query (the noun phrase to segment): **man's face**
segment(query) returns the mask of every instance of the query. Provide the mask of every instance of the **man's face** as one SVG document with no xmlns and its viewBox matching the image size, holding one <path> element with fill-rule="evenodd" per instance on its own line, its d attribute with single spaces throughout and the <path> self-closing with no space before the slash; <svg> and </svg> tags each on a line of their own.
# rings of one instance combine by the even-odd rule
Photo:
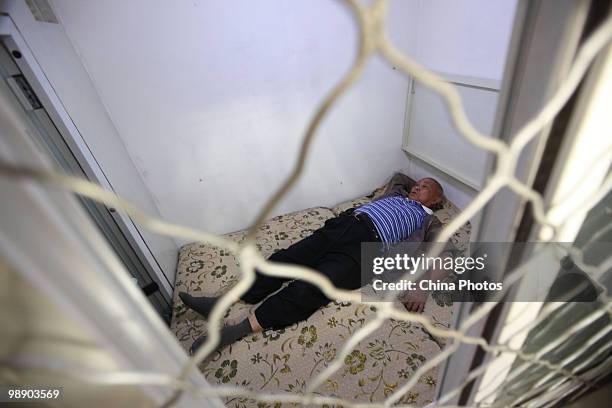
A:
<svg viewBox="0 0 612 408">
<path fill-rule="evenodd" d="M 417 201 L 426 206 L 429 207 L 436 204 L 441 200 L 442 196 L 441 191 L 436 182 L 429 178 L 425 178 L 416 182 L 416 184 L 412 188 L 408 196 L 409 199 Z"/>
</svg>

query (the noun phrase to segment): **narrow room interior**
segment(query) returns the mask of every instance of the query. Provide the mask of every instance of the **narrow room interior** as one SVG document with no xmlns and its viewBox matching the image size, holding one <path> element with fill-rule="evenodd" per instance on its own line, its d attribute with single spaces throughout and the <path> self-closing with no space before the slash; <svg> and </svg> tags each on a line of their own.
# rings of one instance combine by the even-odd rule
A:
<svg viewBox="0 0 612 408">
<path fill-rule="evenodd" d="M 41 401 L 53 406 L 217 406 L 240 407 L 291 406 L 588 406 L 609 391 L 612 368 L 610 274 L 612 125 L 606 111 L 612 86 L 612 19 L 607 1 L 446 0 L 156 1 L 0 0 L 0 180 L 3 204 L 0 213 L 0 265 L 3 336 L 0 351 L 0 400 Z M 372 288 L 367 262 L 406 240 L 424 244 L 413 253 L 453 260 L 450 274 L 423 266 L 402 277 L 437 288 L 395 291 Z M 394 196 L 421 218 L 405 227 L 386 219 Z M 293 250 L 315 238 L 324 243 L 322 259 L 298 261 Z M 481 275 L 456 261 L 489 258 Z M 363 233 L 355 243 L 341 244 L 352 227 Z M 346 263 L 351 263 L 349 284 L 338 276 Z M 471 278 L 467 290 L 454 292 L 456 283 Z M 343 263 L 322 262 L 338 252 Z M 270 280 L 265 297 L 253 293 Z M 376 249 L 360 242 L 377 241 Z"/>
</svg>

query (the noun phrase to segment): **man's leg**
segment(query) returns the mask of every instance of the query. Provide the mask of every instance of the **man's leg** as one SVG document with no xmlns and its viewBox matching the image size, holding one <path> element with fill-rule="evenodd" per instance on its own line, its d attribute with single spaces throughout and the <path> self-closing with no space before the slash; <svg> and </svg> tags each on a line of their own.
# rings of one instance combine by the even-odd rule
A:
<svg viewBox="0 0 612 408">
<path fill-rule="evenodd" d="M 300 321 L 305 320 L 322 306 L 326 305 L 330 300 L 317 286 L 300 280 L 295 280 L 286 287 L 268 298 L 256 309 L 255 313 L 237 325 L 226 326 L 222 328 L 220 334 L 221 338 L 217 349 L 220 349 L 251 333 L 270 328 L 280 329 Z M 329 278 L 335 286 L 346 289 L 355 289 L 360 287 L 360 268 L 353 258 L 343 253 L 333 252 L 325 256 L 315 268 L 321 273 Z M 194 354 L 197 350 L 207 339 L 207 335 L 203 335 L 192 344 L 190 352 Z"/>
<path fill-rule="evenodd" d="M 311 266 L 329 279 L 337 287 L 349 290 L 353 290 L 362 286 L 361 281 L 360 258 L 361 243 L 377 240 L 368 226 L 349 215 L 347 216 L 337 217 L 343 221 L 342 233 L 327 247 L 323 256 Z M 316 285 L 297 280 L 264 301 L 250 318 L 252 327 L 259 327 L 260 329 L 281 328 L 306 319 L 322 306 L 330 301 Z"/>
<path fill-rule="evenodd" d="M 271 296 L 262 303 L 249 318 L 252 329 L 279 329 L 307 319 L 321 307 L 327 304 L 331 301 L 317 286 L 303 281 L 297 280 L 290 283 L 286 288 Z M 336 287 L 349 290 L 353 290 L 361 287 L 360 268 L 358 263 L 351 257 L 339 252 L 334 252 L 327 255 L 315 268 L 322 274 L 328 277 Z"/>
<path fill-rule="evenodd" d="M 247 318 L 240 323 L 233 325 L 224 326 L 220 331 L 220 340 L 217 349 L 220 349 L 227 345 L 231 344 L 254 331 L 251 325 L 250 319 Z M 207 335 L 202 335 L 192 343 L 190 350 L 190 354 L 195 354 L 195 353 L 207 339 Z"/>
<path fill-rule="evenodd" d="M 345 216 L 341 218 L 333 218 L 326 221 L 325 225 L 309 236 L 293 244 L 287 248 L 278 251 L 270 256 L 269 260 L 273 262 L 287 263 L 313 267 L 325 255 L 327 250 L 341 237 L 350 225 L 350 219 Z M 256 271 L 256 280 L 246 293 L 240 299 L 250 304 L 256 304 L 272 293 L 278 290 L 289 279 L 269 276 Z M 185 292 L 180 292 L 179 296 L 185 305 L 207 318 L 220 297 L 194 297 Z"/>
<path fill-rule="evenodd" d="M 254 313 L 237 326 L 225 326 L 221 332 L 221 343 L 219 348 L 231 343 L 252 332 L 256 332 L 271 328 L 283 328 L 292 324 L 306 319 L 322 306 L 326 305 L 330 301 L 317 286 L 303 281 L 296 280 L 277 293 L 269 297 L 258 307 Z M 362 224 L 357 222 L 355 218 L 349 216 L 336 219 L 334 229 L 330 228 L 335 237 L 318 257 L 318 261 L 306 264 L 331 280 L 336 287 L 351 290 L 361 287 L 361 278 L 358 253 L 362 242 L 366 242 L 372 239 L 370 230 Z M 281 262 L 289 262 L 293 250 L 297 251 L 296 244 L 284 252 L 280 252 L 279 257 L 273 260 Z M 207 339 L 205 335 L 195 341 L 192 347 L 192 353 Z M 330 237 L 319 238 L 324 241 Z M 305 241 L 309 244 L 308 238 L 298 243 Z M 321 233 L 329 233 L 329 230 Z"/>
<path fill-rule="evenodd" d="M 345 217 L 340 218 L 336 217 L 326 221 L 324 226 L 315 231 L 310 235 L 295 243 L 285 249 L 281 249 L 270 256 L 268 260 L 272 262 L 285 263 L 305 266 L 316 269 L 318 263 L 332 246 L 344 233 L 350 225 L 350 220 Z M 256 304 L 260 302 L 269 295 L 278 290 L 282 284 L 290 279 L 267 276 L 256 270 L 256 279 L 252 286 L 240 299 L 250 304 Z"/>
</svg>

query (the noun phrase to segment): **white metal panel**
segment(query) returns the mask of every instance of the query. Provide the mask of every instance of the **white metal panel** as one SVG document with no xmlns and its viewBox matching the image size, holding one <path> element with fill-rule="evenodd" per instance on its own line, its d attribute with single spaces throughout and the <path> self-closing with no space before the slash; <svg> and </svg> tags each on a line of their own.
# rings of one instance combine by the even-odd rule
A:
<svg viewBox="0 0 612 408">
<path fill-rule="evenodd" d="M 106 110 L 78 56 L 61 25 L 45 23 L 35 20 L 25 1 L 0 0 L 0 12 L 7 15 L 0 18 L 11 23 L 16 29 L 11 28 L 3 22 L 4 35 L 8 34 L 15 38 L 22 38 L 20 44 L 26 47 L 39 69 L 37 76 L 44 84 L 45 91 L 52 91 L 53 106 L 60 112 L 61 122 L 50 110 L 51 117 L 63 134 L 62 126 L 71 131 L 75 149 L 91 166 L 96 173 L 96 180 L 108 188 L 111 183 L 115 191 L 153 215 L 159 214 L 155 199 L 147 189 Z M 163 287 L 165 291 L 171 291 L 174 280 L 178 247 L 172 239 L 154 234 L 142 229 L 137 231 L 135 225 L 125 222 L 135 240 L 139 241 L 144 253 L 148 251 L 154 255 L 155 260 L 150 259 L 155 268 L 162 270 L 168 281 Z M 118 216 L 125 218 L 124 213 Z"/>
<path fill-rule="evenodd" d="M 475 147 L 461 136 L 454 127 L 447 109 L 441 98 L 436 94 L 419 84 L 415 84 L 409 102 L 406 137 L 404 143 L 404 148 L 406 152 L 432 165 L 471 187 L 478 189 L 483 186 L 488 153 L 479 148 Z M 494 121 L 498 97 L 498 91 L 493 88 L 456 83 L 457 89 L 461 97 L 468 117 L 479 131 L 485 134 L 490 134 Z"/>
<path fill-rule="evenodd" d="M 122 173 L 122 177 L 113 176 L 113 171 L 109 171 L 109 166 L 102 168 L 99 156 L 94 156 L 90 145 L 77 127 L 71 115 L 66 111 L 64 103 L 56 93 L 55 87 L 49 82 L 47 74 L 43 71 L 28 45 L 9 17 L 0 16 L 0 34 L 2 38 L 2 42 L 10 48 L 19 50 L 23 56 L 18 61 L 19 67 L 36 93 L 59 131 L 89 179 L 98 183 L 107 189 L 129 197 L 129 193 L 123 190 L 122 184 L 129 178 L 127 170 Z M 139 255 L 143 263 L 149 267 L 151 277 L 157 282 L 164 297 L 169 301 L 172 295 L 175 272 L 177 249 L 173 240 L 153 234 L 136 226 L 124 211 L 116 211 L 115 216 L 116 223 L 122 228 L 123 234 L 128 238 L 134 249 Z M 130 167 L 129 160 L 122 160 L 122 155 L 117 153 L 114 169 Z M 136 203 L 145 207 L 142 200 L 135 200 Z"/>
</svg>

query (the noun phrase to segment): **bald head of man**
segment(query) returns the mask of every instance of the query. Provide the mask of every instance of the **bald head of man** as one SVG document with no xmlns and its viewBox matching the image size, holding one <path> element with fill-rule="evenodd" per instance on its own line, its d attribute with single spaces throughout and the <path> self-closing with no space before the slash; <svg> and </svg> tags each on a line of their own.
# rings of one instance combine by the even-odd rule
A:
<svg viewBox="0 0 612 408">
<path fill-rule="evenodd" d="M 444 193 L 441 184 L 436 180 L 432 178 L 423 178 L 416 182 L 408 194 L 408 198 L 419 202 L 426 207 L 432 208 L 441 203 Z"/>
</svg>

